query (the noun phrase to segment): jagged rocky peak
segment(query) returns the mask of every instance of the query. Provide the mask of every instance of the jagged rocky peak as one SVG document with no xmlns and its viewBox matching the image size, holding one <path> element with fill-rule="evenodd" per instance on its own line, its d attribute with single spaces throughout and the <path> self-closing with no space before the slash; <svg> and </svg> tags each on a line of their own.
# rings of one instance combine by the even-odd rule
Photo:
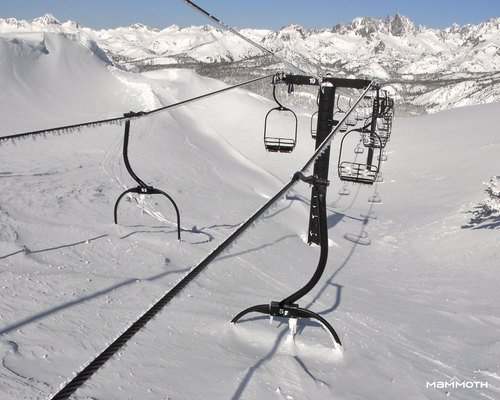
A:
<svg viewBox="0 0 500 400">
<path fill-rule="evenodd" d="M 442 31 L 445 34 L 449 33 L 453 34 L 460 33 L 463 27 L 457 23 L 453 23 L 452 25 Z"/>
<path fill-rule="evenodd" d="M 414 23 L 408 18 L 397 13 L 393 16 L 389 16 L 384 20 L 380 18 L 366 17 L 359 17 L 354 19 L 346 25 L 340 24 L 335 26 L 332 30 L 333 33 L 345 34 L 349 32 L 353 32 L 358 35 L 368 38 L 377 33 L 387 33 L 399 37 L 410 34 L 414 34 L 420 31 L 421 27 L 416 27 Z"/>
<path fill-rule="evenodd" d="M 61 22 L 55 17 L 52 14 L 48 13 L 40 17 L 36 18 L 32 20 L 32 23 L 34 23 L 42 25 L 61 25 Z"/>
<path fill-rule="evenodd" d="M 394 36 L 401 37 L 410 34 L 416 34 L 419 30 L 412 21 L 408 18 L 397 13 L 393 16 L 388 16 L 385 21 L 386 26 L 388 31 Z"/>
</svg>

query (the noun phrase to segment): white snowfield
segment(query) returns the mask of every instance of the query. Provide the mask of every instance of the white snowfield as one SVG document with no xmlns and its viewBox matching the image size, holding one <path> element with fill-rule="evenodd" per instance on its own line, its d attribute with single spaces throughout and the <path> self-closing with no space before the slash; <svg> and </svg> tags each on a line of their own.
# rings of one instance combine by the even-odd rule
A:
<svg viewBox="0 0 500 400">
<path fill-rule="evenodd" d="M 299 320 L 296 339 L 289 338 L 287 322 L 253 314 L 234 325 L 229 322 L 241 309 L 285 298 L 308 281 L 317 264 L 320 250 L 303 242 L 308 223 L 310 188 L 303 182 L 205 270 L 115 356 L 71 397 L 75 399 L 256 399 L 445 399 L 500 399 L 499 218 L 470 225 L 471 211 L 485 197 L 483 182 L 500 173 L 499 103 L 457 109 L 423 117 L 396 118 L 382 170 L 384 181 L 371 187 L 340 183 L 336 175 L 340 136 L 333 141 L 328 193 L 329 259 L 323 278 L 298 304 L 322 315 L 337 330 L 344 347 L 336 348 L 325 330 L 313 321 Z M 309 132 L 309 115 L 299 111 L 299 137 L 296 150 L 288 155 L 266 153 L 263 144 L 264 115 L 274 104 L 241 88 L 131 122 L 130 164 L 143 181 L 172 195 L 181 212 L 182 240 L 177 242 L 174 209 L 162 196 L 124 199 L 120 204 L 118 225 L 112 224 L 115 199 L 127 188 L 137 186 L 126 170 L 122 157 L 123 125 L 103 125 L 55 135 L 0 142 L 0 399 L 49 399 L 289 180 L 311 155 L 314 145 Z M 0 34 L 1 136 L 121 115 L 129 111 L 145 111 L 225 87 L 223 83 L 181 69 L 141 73 L 124 72 L 111 64 L 92 41 L 63 33 Z"/>
</svg>

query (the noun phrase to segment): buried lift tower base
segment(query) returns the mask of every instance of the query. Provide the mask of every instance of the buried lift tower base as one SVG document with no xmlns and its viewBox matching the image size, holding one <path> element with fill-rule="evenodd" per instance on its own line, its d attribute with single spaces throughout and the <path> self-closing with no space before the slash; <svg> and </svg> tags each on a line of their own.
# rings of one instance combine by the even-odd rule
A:
<svg viewBox="0 0 500 400">
<path fill-rule="evenodd" d="M 123 158 L 127 170 L 131 176 L 138 184 L 138 186 L 134 188 L 130 188 L 124 191 L 118 198 L 114 207 L 114 223 L 117 224 L 118 220 L 117 215 L 119 202 L 124 196 L 130 193 L 136 193 L 142 195 L 160 194 L 166 197 L 172 204 L 176 212 L 177 226 L 177 232 L 178 240 L 181 240 L 180 227 L 180 215 L 178 207 L 172 198 L 165 192 L 148 185 L 137 176 L 132 169 L 128 157 L 128 147 L 130 131 L 130 119 L 125 120 L 124 142 L 123 147 Z M 124 114 L 124 117 L 129 118 L 141 115 L 141 113 L 131 112 Z"/>
<path fill-rule="evenodd" d="M 296 321 L 299 318 L 306 318 L 316 320 L 327 330 L 336 344 L 341 345 L 340 339 L 338 335 L 331 325 L 320 315 L 304 308 L 300 308 L 296 302 L 305 295 L 317 284 L 323 273 L 328 259 L 328 235 L 326 205 L 326 189 L 328 181 L 311 176 L 307 177 L 303 176 L 302 173 L 297 173 L 296 178 L 311 184 L 317 202 L 319 226 L 320 258 L 315 272 L 309 281 L 299 290 L 281 301 L 274 301 L 269 304 L 258 305 L 247 308 L 234 317 L 230 322 L 235 323 L 241 318 L 247 314 L 252 312 L 256 312 L 269 315 L 272 317 L 281 317 Z"/>
</svg>

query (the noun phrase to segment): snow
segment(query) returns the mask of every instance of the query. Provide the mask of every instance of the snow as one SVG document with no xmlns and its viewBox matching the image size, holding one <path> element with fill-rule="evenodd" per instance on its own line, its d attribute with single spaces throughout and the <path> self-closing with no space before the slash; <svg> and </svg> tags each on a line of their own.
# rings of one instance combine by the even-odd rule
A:
<svg viewBox="0 0 500 400">
<path fill-rule="evenodd" d="M 262 29 L 242 29 L 240 33 L 293 62 L 303 70 L 316 74 L 321 70 L 345 77 L 374 77 L 387 84 L 402 84 L 395 95 L 400 105 L 400 112 L 410 116 L 424 112 L 430 113 L 462 106 L 494 102 L 500 100 L 500 88 L 497 75 L 500 59 L 499 19 L 495 18 L 476 25 L 454 26 L 440 31 L 416 25 L 406 17 L 397 14 L 385 19 L 367 17 L 357 18 L 347 25 L 339 25 L 331 29 L 310 30 L 298 25 L 289 25 L 276 32 Z M 159 30 L 139 24 L 111 29 L 94 30 L 72 21 L 61 22 L 51 14 L 30 21 L 0 18 L 0 32 L 21 35 L 28 32 L 61 33 L 74 40 L 84 40 L 103 50 L 101 54 L 121 64 L 120 68 L 131 70 L 156 68 L 161 65 L 174 66 L 179 63 L 187 62 L 203 71 L 204 75 L 221 78 L 217 65 L 223 63 L 227 83 L 250 78 L 243 65 L 250 63 L 254 74 L 267 74 L 269 58 L 260 50 L 231 33 L 208 25 L 184 27 L 173 25 Z M 489 85 L 468 85 L 463 82 L 491 80 Z M 311 108 L 315 106 L 314 99 L 309 102 Z M 414 84 L 419 80 L 418 91 Z"/>
<path fill-rule="evenodd" d="M 335 176 L 339 138 L 333 141 L 327 204 L 330 248 L 327 270 L 316 288 L 299 303 L 324 316 L 339 333 L 344 348 L 336 348 L 324 329 L 311 321 L 299 320 L 295 340 L 290 339 L 287 322 L 250 316 L 233 325 L 229 321 L 244 308 L 284 298 L 309 280 L 318 260 L 318 248 L 303 243 L 308 221 L 310 188 L 301 183 L 204 271 L 114 357 L 73 395 L 73 399 L 330 399 L 424 399 L 457 398 L 499 398 L 500 388 L 500 331 L 498 273 L 500 240 L 497 225 L 483 230 L 481 225 L 468 226 L 474 206 L 484 199 L 484 183 L 499 171 L 500 140 L 495 129 L 500 103 L 493 103 L 418 117 L 396 119 L 383 168 L 384 181 L 371 188 L 341 183 Z M 309 115 L 299 109 L 299 139 L 296 151 L 287 155 L 265 153 L 262 142 L 263 120 L 273 103 L 239 88 L 221 95 L 132 121 L 129 153 L 132 167 L 143 180 L 170 194 L 181 210 L 182 242 L 177 241 L 172 205 L 159 195 L 146 197 L 143 215 L 137 201 L 123 199 L 119 209 L 119 225 L 113 225 L 113 205 L 123 189 L 136 186 L 124 167 L 121 153 L 123 126 L 98 126 L 67 134 L 1 142 L 0 199 L 0 359 L 0 399 L 46 399 L 53 395 L 286 183 L 308 158 L 314 146 L 309 135 Z M 181 69 L 142 73 L 123 72 L 105 60 L 88 40 L 63 33 L 0 35 L 0 73 L 6 94 L 0 98 L 3 119 L 0 136 L 155 108 L 224 87 L 224 83 Z M 426 382 L 453 380 L 487 382 L 488 388 L 427 388 Z M 351 195 L 338 194 L 345 185 Z M 377 194 L 383 202 L 368 202 Z"/>
</svg>

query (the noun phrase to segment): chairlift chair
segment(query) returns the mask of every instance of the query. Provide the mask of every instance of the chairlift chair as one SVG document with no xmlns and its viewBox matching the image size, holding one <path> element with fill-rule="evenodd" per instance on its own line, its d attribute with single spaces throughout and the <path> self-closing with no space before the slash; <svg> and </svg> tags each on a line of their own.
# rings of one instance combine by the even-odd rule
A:
<svg viewBox="0 0 500 400">
<path fill-rule="evenodd" d="M 365 119 L 364 114 L 364 110 L 362 109 L 357 109 L 359 110 L 355 110 L 355 120 L 357 121 L 361 121 Z"/>
<path fill-rule="evenodd" d="M 345 123 L 348 126 L 355 126 L 356 124 L 356 119 L 353 118 L 349 115 L 346 120 Z"/>
<path fill-rule="evenodd" d="M 383 118 L 379 118 L 377 124 L 377 133 L 380 135 L 378 136 L 385 137 L 389 142 L 392 131 L 392 121 L 388 121 Z"/>
<path fill-rule="evenodd" d="M 357 121 L 356 115 L 357 117 L 357 113 L 354 109 L 348 116 L 345 123 L 346 123 L 347 126 L 355 126 Z M 349 98 L 349 110 L 351 110 L 351 98 Z M 352 116 L 353 114 L 354 112 L 354 117 Z"/>
<path fill-rule="evenodd" d="M 388 135 L 386 135 L 380 132 L 374 133 L 376 132 L 365 132 L 367 133 L 363 133 L 363 145 L 370 148 L 377 149 L 381 149 L 385 148 L 386 145 L 388 140 Z"/>
<path fill-rule="evenodd" d="M 378 123 L 376 131 L 382 141 L 388 142 L 390 138 L 391 134 L 391 127 L 388 125 L 384 125 L 386 124 L 380 125 Z"/>
<path fill-rule="evenodd" d="M 370 118 L 372 114 L 372 110 L 371 107 L 369 108 L 364 108 L 363 111 L 364 120 L 368 119 Z"/>
<path fill-rule="evenodd" d="M 339 164 L 338 168 L 339 178 L 344 181 L 348 181 L 363 184 L 372 184 L 375 182 L 378 171 L 378 168 L 374 165 L 369 165 L 360 163 L 344 161 Z"/>
<path fill-rule="evenodd" d="M 363 120 L 365 120 L 371 117 L 373 109 L 373 98 L 370 96 L 365 96 L 362 101 L 361 104 L 361 111 L 363 116 Z"/>
<path fill-rule="evenodd" d="M 276 102 L 278 106 L 269 110 L 265 117 L 264 128 L 264 144 L 267 151 L 273 152 L 288 153 L 292 152 L 296 144 L 297 138 L 298 123 L 298 119 L 296 115 L 292 110 L 285 107 L 277 100 L 276 95 L 276 84 L 274 84 L 273 89 L 273 97 Z M 269 133 L 269 116 L 273 113 L 286 113 L 292 115 L 295 123 L 293 135 L 287 137 L 277 136 L 271 136 Z"/>
<path fill-rule="evenodd" d="M 392 128 L 392 119 L 388 119 L 384 116 L 385 117 L 377 118 L 377 129 L 380 130 L 390 131 Z"/>
<path fill-rule="evenodd" d="M 362 100 L 362 104 L 363 104 L 365 108 L 370 107 L 372 106 L 373 98 L 371 94 L 368 94 L 364 96 Z"/>
<path fill-rule="evenodd" d="M 339 111 L 334 112 L 333 116 L 334 120 L 339 121 L 340 121 L 343 119 L 342 114 L 344 114 L 344 112 L 339 109 Z M 345 122 L 340 126 L 339 131 L 339 132 L 343 133 L 347 132 L 348 129 L 346 124 Z M 336 114 L 339 115 L 337 120 L 335 117 Z M 337 124 L 335 125 L 338 125 L 338 121 Z"/>
<path fill-rule="evenodd" d="M 391 114 L 394 106 L 394 100 L 388 96 L 387 90 L 386 92 L 385 90 L 385 95 L 384 97 L 380 99 L 380 106 L 381 114 L 385 114 L 391 112 Z"/>
<path fill-rule="evenodd" d="M 389 105 L 388 99 L 388 95 L 387 90 L 381 90 L 383 93 L 383 97 L 380 97 L 379 95 L 379 99 L 380 113 L 383 114 L 388 107 Z"/>
<path fill-rule="evenodd" d="M 351 134 L 359 130 L 353 129 L 343 136 L 340 146 L 338 164 L 338 175 L 341 181 L 345 181 L 371 185 L 375 182 L 380 168 L 380 159 L 375 163 L 370 164 L 353 161 L 345 159 L 347 152 L 344 151 L 346 146 L 344 140 Z M 380 156 L 381 149 L 379 146 L 378 151 Z M 378 137 L 376 133 L 374 137 Z"/>
<path fill-rule="evenodd" d="M 388 96 L 388 95 L 387 91 L 384 91 L 385 93 L 384 97 L 380 98 L 379 103 L 379 117 L 380 117 L 386 120 L 392 127 L 392 122 L 394 114 L 394 100 Z"/>
</svg>

